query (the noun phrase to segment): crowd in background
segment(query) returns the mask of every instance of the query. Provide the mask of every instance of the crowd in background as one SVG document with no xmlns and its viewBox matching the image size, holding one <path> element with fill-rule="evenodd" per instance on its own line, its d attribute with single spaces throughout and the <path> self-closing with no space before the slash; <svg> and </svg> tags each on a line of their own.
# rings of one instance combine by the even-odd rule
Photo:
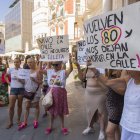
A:
<svg viewBox="0 0 140 140">
<path fill-rule="evenodd" d="M 82 71 L 78 62 L 74 62 L 77 68 L 78 72 L 78 76 L 81 81 L 85 82 L 85 91 L 86 111 L 85 113 L 87 117 L 87 127 L 82 133 L 86 135 L 95 131 L 94 126 L 95 122 L 99 122 L 100 127 L 99 140 L 139 140 L 140 138 L 140 118 L 139 120 L 140 112 L 140 72 L 138 71 L 131 71 L 103 69 L 90 67 L 91 63 L 90 61 L 87 61 L 87 67 Z M 0 105 L 3 106 L 9 104 L 9 119 L 7 129 L 11 128 L 13 125 L 14 110 L 16 101 L 18 102 L 17 106 L 17 115 L 18 113 L 17 124 L 19 125 L 18 130 L 21 130 L 27 127 L 28 123 L 28 119 L 30 112 L 30 108 L 35 108 L 35 114 L 34 118 L 33 123 L 34 128 L 38 128 L 38 120 L 40 112 L 40 108 L 39 104 L 41 96 L 43 95 L 45 96 L 51 89 L 53 97 L 53 105 L 48 108 L 44 108 L 44 112 L 43 116 L 46 116 L 48 111 L 51 116 L 50 125 L 46 128 L 45 133 L 50 134 L 53 130 L 54 126 L 54 120 L 56 116 L 60 117 L 61 126 L 61 130 L 64 135 L 68 134 L 68 130 L 64 124 L 64 115 L 67 115 L 69 113 L 68 106 L 66 86 L 66 80 L 69 75 L 73 70 L 72 61 L 70 55 L 69 63 L 69 67 L 67 70 L 64 64 L 60 61 L 48 62 L 39 62 L 39 54 L 35 57 L 27 56 L 25 59 L 25 63 L 21 67 L 21 58 L 14 58 L 14 67 L 10 68 L 7 59 L 5 65 L 3 62 L 1 57 L 0 60 Z M 25 106 L 24 118 L 21 122 L 22 105 L 23 101 L 23 93 L 26 92 L 35 92 L 36 94 L 32 100 L 28 99 L 24 99 L 26 103 Z M 21 68 L 30 70 L 30 74 L 29 78 L 24 80 L 17 77 L 11 77 L 12 73 L 17 73 Z M 10 93 L 8 93 L 8 86 L 10 86 Z M 122 131 L 120 131 L 120 123 L 122 127 Z"/>
</svg>

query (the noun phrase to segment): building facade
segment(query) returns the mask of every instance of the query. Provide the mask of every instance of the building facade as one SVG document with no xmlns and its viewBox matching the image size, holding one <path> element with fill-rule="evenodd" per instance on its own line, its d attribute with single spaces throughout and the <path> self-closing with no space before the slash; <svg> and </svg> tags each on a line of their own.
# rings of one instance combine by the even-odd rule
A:
<svg viewBox="0 0 140 140">
<path fill-rule="evenodd" d="M 0 42 L 5 42 L 5 26 L 1 21 L 0 24 Z"/>
<path fill-rule="evenodd" d="M 36 39 L 39 38 L 43 37 L 48 36 L 48 0 L 34 0 L 34 9 L 32 15 L 32 31 L 33 47 L 36 48 L 38 47 Z"/>
<path fill-rule="evenodd" d="M 78 0 L 38 0 L 34 0 L 34 4 L 33 21 L 33 40 L 35 48 L 37 46 L 36 39 L 40 37 L 47 36 L 65 35 L 69 35 L 69 38 L 70 46 L 74 46 L 72 45 L 75 44 L 75 39 L 79 40 L 78 39 L 78 34 L 80 34 L 78 28 L 76 28 L 75 18 L 76 12 L 76 8 L 79 8 L 78 5 L 81 2 Z M 35 8 L 36 7 L 38 8 Z"/>
<path fill-rule="evenodd" d="M 80 36 L 81 34 L 80 38 L 84 38 L 83 26 L 83 22 L 88 19 L 95 16 L 99 15 L 106 12 L 120 8 L 129 4 L 130 4 L 140 1 L 140 0 L 80 0 L 80 4 L 81 6 L 79 7 L 82 7 L 84 1 L 85 11 L 84 10 L 81 17 L 81 14 L 78 14 L 76 20 L 77 25 L 80 29 L 79 30 L 81 31 Z"/>
<path fill-rule="evenodd" d="M 32 48 L 32 15 L 33 5 L 33 1 L 27 0 L 14 0 L 10 6 L 9 5 L 9 10 L 6 16 L 5 17 L 5 42 L 6 52 L 15 51 L 19 51 L 24 52 L 27 47 L 30 49 Z"/>
</svg>

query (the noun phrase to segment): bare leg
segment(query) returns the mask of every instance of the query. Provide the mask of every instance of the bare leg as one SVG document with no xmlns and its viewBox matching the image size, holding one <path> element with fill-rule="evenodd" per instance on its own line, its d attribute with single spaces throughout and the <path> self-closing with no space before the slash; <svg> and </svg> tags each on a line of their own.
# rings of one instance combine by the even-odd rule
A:
<svg viewBox="0 0 140 140">
<path fill-rule="evenodd" d="M 16 100 L 17 97 L 14 95 L 10 95 L 9 98 L 9 123 L 7 127 L 8 130 L 13 124 L 13 121 L 14 111 Z"/>
<path fill-rule="evenodd" d="M 106 132 L 107 136 L 107 140 L 120 140 L 120 136 L 118 130 L 119 129 L 118 125 L 114 124 L 109 121 L 108 120 L 108 124 Z M 116 137 L 117 139 L 114 138 Z M 117 136 L 115 136 L 115 135 L 116 135 Z"/>
<path fill-rule="evenodd" d="M 64 115 L 59 115 L 61 123 L 61 128 L 64 128 Z"/>
<path fill-rule="evenodd" d="M 105 118 L 104 114 L 102 114 L 98 113 L 100 126 L 100 130 L 99 139 L 105 139 L 105 131 L 106 125 L 105 127 L 106 122 L 105 124 Z"/>
<path fill-rule="evenodd" d="M 31 101 L 26 101 L 26 109 L 24 117 L 24 121 L 27 125 L 27 120 L 29 115 L 31 103 Z"/>
<path fill-rule="evenodd" d="M 19 95 L 18 98 L 18 108 L 17 112 L 18 116 L 17 122 L 19 125 L 21 116 L 22 110 L 22 106 L 23 96 Z"/>
<path fill-rule="evenodd" d="M 54 115 L 51 115 L 51 119 L 50 126 L 51 130 L 53 127 L 54 119 Z"/>
<path fill-rule="evenodd" d="M 121 136 L 121 134 L 119 126 L 117 126 L 115 132 L 115 140 L 120 140 Z"/>
<path fill-rule="evenodd" d="M 98 113 L 99 117 L 100 129 L 101 131 L 105 131 L 105 119 L 104 115 L 99 113 L 99 115 Z"/>
<path fill-rule="evenodd" d="M 40 111 L 39 102 L 37 102 L 36 105 L 35 118 L 35 119 L 37 122 L 39 117 Z"/>
</svg>

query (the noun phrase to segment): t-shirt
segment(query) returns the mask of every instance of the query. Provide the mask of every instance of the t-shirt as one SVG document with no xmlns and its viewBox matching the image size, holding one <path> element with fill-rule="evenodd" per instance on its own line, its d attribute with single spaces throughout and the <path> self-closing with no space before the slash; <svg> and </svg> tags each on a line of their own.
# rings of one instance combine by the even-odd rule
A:
<svg viewBox="0 0 140 140">
<path fill-rule="evenodd" d="M 65 70 L 61 70 L 57 72 L 56 73 L 53 69 L 49 69 L 48 71 L 47 69 L 48 84 L 50 88 L 51 86 L 52 88 L 53 84 L 54 83 L 54 87 L 58 87 L 65 88 L 66 83 L 66 79 Z M 56 81 L 55 82 L 55 83 L 53 82 Z"/>
<path fill-rule="evenodd" d="M 24 86 L 22 83 L 17 80 L 18 72 L 18 70 L 14 68 L 10 68 L 7 73 L 10 75 L 11 75 L 11 83 L 10 84 L 11 88 L 23 88 Z"/>
</svg>

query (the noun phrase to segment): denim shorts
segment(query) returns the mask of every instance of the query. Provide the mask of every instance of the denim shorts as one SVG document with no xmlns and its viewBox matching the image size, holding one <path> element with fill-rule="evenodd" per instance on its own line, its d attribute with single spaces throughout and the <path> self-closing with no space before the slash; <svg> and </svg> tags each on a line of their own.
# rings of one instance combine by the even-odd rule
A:
<svg viewBox="0 0 140 140">
<path fill-rule="evenodd" d="M 14 95 L 18 96 L 19 95 L 23 95 L 24 89 L 25 88 L 11 88 L 10 93 L 10 95 Z"/>
</svg>

